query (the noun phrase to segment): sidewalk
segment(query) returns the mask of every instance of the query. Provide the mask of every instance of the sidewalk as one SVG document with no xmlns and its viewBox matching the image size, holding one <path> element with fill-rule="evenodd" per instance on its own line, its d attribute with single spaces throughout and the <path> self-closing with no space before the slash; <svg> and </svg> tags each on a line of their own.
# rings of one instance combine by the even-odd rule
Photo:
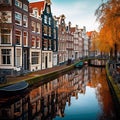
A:
<svg viewBox="0 0 120 120">
<path fill-rule="evenodd" d="M 30 73 L 22 76 L 16 76 L 18 77 L 15 76 L 11 77 L 7 77 L 7 83 L 3 84 L 0 84 L 0 86 L 4 86 L 18 82 L 31 78 L 38 76 L 40 76 L 48 73 L 52 73 L 52 72 L 61 70 L 67 68 L 65 67 L 69 67 L 66 65 L 62 65 L 60 66 L 56 66 L 52 68 L 48 68 L 46 69 L 33 72 Z"/>
</svg>

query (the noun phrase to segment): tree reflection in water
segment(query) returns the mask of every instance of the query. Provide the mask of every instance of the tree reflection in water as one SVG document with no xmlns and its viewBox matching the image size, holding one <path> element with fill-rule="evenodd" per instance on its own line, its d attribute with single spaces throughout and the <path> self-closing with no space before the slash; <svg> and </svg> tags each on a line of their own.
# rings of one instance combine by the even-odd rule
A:
<svg viewBox="0 0 120 120">
<path fill-rule="evenodd" d="M 1 97 L 0 100 L 0 118 L 3 119 L 11 119 L 32 120 L 53 120 L 53 118 L 56 120 L 63 118 L 66 120 L 73 120 L 76 118 L 84 118 L 84 120 L 92 119 L 107 120 L 105 119 L 111 120 L 116 119 L 113 103 L 107 83 L 106 79 L 105 70 L 100 68 L 89 67 L 85 67 L 82 69 L 74 69 L 63 75 L 59 75 L 57 78 L 46 83 L 38 84 L 38 86 L 34 88 L 30 88 L 29 92 L 7 97 Z M 91 105 L 93 111 L 88 111 L 89 107 L 91 103 Z M 77 108 L 81 103 L 82 107 Z M 94 100 L 93 98 L 91 99 L 91 96 L 95 96 Z M 71 115 L 75 116 L 74 118 L 70 117 Z M 95 108 L 95 103 L 98 106 Z M 91 119 L 90 117 L 90 113 L 93 112 L 91 115 Z M 92 102 L 90 103 L 90 99 L 92 100 Z M 78 111 L 81 112 L 82 113 L 77 113 Z M 86 99 L 84 100 L 82 102 L 82 99 Z M 94 103 L 94 101 L 98 102 Z M 94 109 L 94 107 L 96 111 L 93 110 Z M 93 95 L 91 94 L 96 93 Z M 75 114 L 76 109 L 77 111 Z M 96 92 L 91 92 L 94 91 Z M 82 112 L 85 111 L 84 113 Z M 88 112 L 89 114 L 86 113 Z"/>
</svg>

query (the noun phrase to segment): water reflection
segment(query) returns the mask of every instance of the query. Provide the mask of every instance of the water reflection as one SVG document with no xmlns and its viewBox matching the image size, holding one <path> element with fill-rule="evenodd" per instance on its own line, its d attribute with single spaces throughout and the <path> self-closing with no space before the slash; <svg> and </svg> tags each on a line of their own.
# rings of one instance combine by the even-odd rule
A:
<svg viewBox="0 0 120 120">
<path fill-rule="evenodd" d="M 46 83 L 43 83 L 34 88 L 29 88 L 31 89 L 29 92 L 9 97 L 0 98 L 0 119 L 4 119 L 31 120 L 60 120 L 61 118 L 65 120 L 73 120 L 77 119 L 86 120 L 106 120 L 106 119 L 110 120 L 117 119 L 115 115 L 115 112 L 113 107 L 113 103 L 111 97 L 110 92 L 108 88 L 105 76 L 105 72 L 104 69 L 100 68 L 96 68 L 84 67 L 82 70 L 78 69 L 72 70 L 67 73 L 63 75 L 58 76 L 57 78 Z"/>
</svg>

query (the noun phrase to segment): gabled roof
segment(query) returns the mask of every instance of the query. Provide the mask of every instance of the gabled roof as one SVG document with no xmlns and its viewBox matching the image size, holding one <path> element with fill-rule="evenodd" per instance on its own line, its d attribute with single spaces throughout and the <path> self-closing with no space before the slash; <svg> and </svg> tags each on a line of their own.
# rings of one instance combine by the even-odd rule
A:
<svg viewBox="0 0 120 120">
<path fill-rule="evenodd" d="M 43 11 L 45 7 L 45 3 L 47 2 L 44 1 L 41 1 L 37 2 L 33 2 L 29 4 L 29 6 L 30 10 L 34 8 L 36 8 L 40 11 L 39 12 Z M 41 13 L 40 12 L 40 14 L 41 14 Z"/>
</svg>

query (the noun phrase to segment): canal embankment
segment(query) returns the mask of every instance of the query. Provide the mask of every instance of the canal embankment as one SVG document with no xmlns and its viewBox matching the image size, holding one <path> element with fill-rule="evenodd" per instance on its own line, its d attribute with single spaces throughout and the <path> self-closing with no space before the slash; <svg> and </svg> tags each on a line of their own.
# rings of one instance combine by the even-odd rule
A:
<svg viewBox="0 0 120 120">
<path fill-rule="evenodd" d="M 29 83 L 29 86 L 31 86 L 35 84 L 36 84 L 41 81 L 41 83 L 44 79 L 44 83 L 46 80 L 46 83 L 49 79 L 50 78 L 56 77 L 55 76 L 66 72 L 74 68 L 74 64 L 70 64 L 72 65 L 66 65 L 56 66 L 52 68 L 48 68 L 46 69 L 33 72 L 30 73 L 25 75 L 19 76 L 7 77 L 7 82 L 3 84 L 0 84 L 0 88 L 13 84 L 14 84 L 21 81 L 25 81 Z"/>
<path fill-rule="evenodd" d="M 119 116 L 120 116 L 120 89 L 119 82 L 118 84 L 112 76 L 112 74 L 110 74 L 109 64 L 107 61 L 106 65 L 106 69 L 107 81 L 112 95 L 115 105 L 116 108 Z"/>
</svg>

